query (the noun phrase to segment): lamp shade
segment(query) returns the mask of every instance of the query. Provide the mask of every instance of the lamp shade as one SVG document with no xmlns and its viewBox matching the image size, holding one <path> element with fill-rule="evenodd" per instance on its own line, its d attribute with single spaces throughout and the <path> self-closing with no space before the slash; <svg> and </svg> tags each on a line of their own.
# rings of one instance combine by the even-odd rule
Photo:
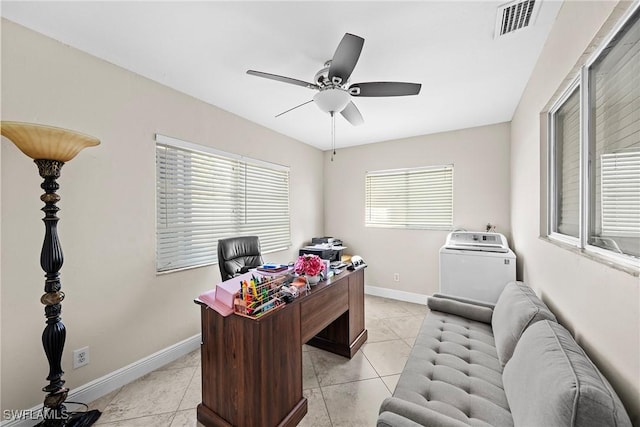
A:
<svg viewBox="0 0 640 427">
<path fill-rule="evenodd" d="M 334 89 L 326 89 L 319 92 L 315 95 L 313 99 L 319 108 L 326 113 L 332 112 L 336 113 L 341 112 L 350 101 L 350 95 L 345 90 L 332 88 Z"/>
<path fill-rule="evenodd" d="M 1 134 L 10 140 L 26 155 L 35 160 L 41 159 L 56 160 L 62 162 L 66 162 L 72 159 L 84 148 L 101 144 L 97 138 L 77 132 L 50 126 L 28 123 L 6 121 L 2 121 L 0 125 Z"/>
</svg>

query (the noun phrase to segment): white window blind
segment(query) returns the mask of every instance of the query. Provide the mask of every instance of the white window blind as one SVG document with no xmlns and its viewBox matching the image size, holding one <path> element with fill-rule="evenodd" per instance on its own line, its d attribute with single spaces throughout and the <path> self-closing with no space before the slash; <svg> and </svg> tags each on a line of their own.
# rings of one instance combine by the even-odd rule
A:
<svg viewBox="0 0 640 427">
<path fill-rule="evenodd" d="M 212 264 L 217 262 L 217 241 L 222 238 L 244 235 L 259 235 L 262 254 L 284 249 L 290 246 L 289 187 L 289 171 L 286 167 L 246 158 L 163 136 L 156 135 L 157 204 L 157 271 L 160 272 Z"/>
<path fill-rule="evenodd" d="M 366 176 L 365 226 L 377 227 L 431 229 L 451 229 L 453 222 L 453 165 L 424 168 L 369 172 Z"/>
<path fill-rule="evenodd" d="M 602 205 L 602 237 L 614 236 L 625 237 L 640 237 L 640 151 L 634 152 L 605 154 L 601 155 L 601 167 L 602 179 L 601 183 Z"/>
</svg>

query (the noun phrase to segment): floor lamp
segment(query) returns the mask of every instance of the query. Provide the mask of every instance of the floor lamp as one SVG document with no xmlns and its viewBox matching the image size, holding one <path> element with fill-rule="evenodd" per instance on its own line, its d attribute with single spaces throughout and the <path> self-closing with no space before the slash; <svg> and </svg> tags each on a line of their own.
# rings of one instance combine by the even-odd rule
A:
<svg viewBox="0 0 640 427">
<path fill-rule="evenodd" d="M 44 213 L 45 235 L 40 258 L 40 264 L 45 273 L 45 291 L 40 300 L 45 307 L 46 326 L 42 335 L 42 342 L 49 365 L 48 384 L 42 390 L 46 393 L 43 414 L 44 420 L 38 425 L 47 426 L 90 426 L 100 417 L 100 411 L 90 411 L 80 414 L 69 414 L 64 404 L 69 390 L 64 384 L 61 362 L 66 335 L 66 329 L 61 320 L 61 304 L 65 296 L 61 289 L 60 275 L 59 271 L 63 264 L 63 255 L 57 232 L 58 214 L 59 208 L 55 205 L 61 198 L 56 192 L 60 187 L 56 181 L 60 176 L 60 171 L 64 163 L 72 159 L 84 148 L 97 145 L 101 142 L 93 137 L 64 129 L 36 124 L 2 121 L 0 126 L 1 134 L 10 140 L 25 154 L 34 160 L 44 181 L 40 187 L 46 192 L 39 198 L 46 204 L 42 209 Z"/>
</svg>

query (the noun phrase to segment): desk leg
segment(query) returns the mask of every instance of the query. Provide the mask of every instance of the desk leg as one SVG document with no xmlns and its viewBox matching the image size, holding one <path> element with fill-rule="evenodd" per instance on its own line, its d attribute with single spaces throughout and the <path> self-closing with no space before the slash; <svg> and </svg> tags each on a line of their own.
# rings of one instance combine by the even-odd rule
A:
<svg viewBox="0 0 640 427">
<path fill-rule="evenodd" d="M 307 344 L 319 348 L 341 355 L 345 357 L 352 358 L 362 345 L 367 339 L 368 335 L 365 325 L 364 300 L 364 269 L 361 269 L 349 276 L 349 310 L 344 313 L 322 331 L 310 340 Z"/>
</svg>

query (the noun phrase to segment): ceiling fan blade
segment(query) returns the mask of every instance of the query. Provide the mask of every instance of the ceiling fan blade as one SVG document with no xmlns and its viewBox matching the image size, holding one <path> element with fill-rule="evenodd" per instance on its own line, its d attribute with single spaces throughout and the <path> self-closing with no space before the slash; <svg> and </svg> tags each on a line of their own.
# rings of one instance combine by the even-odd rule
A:
<svg viewBox="0 0 640 427">
<path fill-rule="evenodd" d="M 305 102 L 301 104 L 287 110 L 275 116 L 276 118 L 282 115 L 300 107 L 305 105 L 311 102 L 313 102 L 313 99 L 310 100 Z"/>
<path fill-rule="evenodd" d="M 363 125 L 364 121 L 360 112 L 353 102 L 351 100 L 341 112 L 342 116 L 350 123 L 355 126 Z"/>
<path fill-rule="evenodd" d="M 348 91 L 352 96 L 375 97 L 404 96 L 420 94 L 421 84 L 417 83 L 395 82 L 367 82 L 365 83 L 355 83 L 349 87 Z"/>
<path fill-rule="evenodd" d="M 331 61 L 328 73 L 328 77 L 331 82 L 334 82 L 334 77 L 341 79 L 338 84 L 347 82 L 358 60 L 364 43 L 364 39 L 358 36 L 348 33 L 346 33 L 337 48 Z"/>
<path fill-rule="evenodd" d="M 319 89 L 319 87 L 315 84 L 296 79 L 278 75 L 263 72 L 252 70 L 248 70 L 247 74 L 274 80 L 282 82 L 296 85 L 306 87 L 312 89 Z"/>
</svg>

